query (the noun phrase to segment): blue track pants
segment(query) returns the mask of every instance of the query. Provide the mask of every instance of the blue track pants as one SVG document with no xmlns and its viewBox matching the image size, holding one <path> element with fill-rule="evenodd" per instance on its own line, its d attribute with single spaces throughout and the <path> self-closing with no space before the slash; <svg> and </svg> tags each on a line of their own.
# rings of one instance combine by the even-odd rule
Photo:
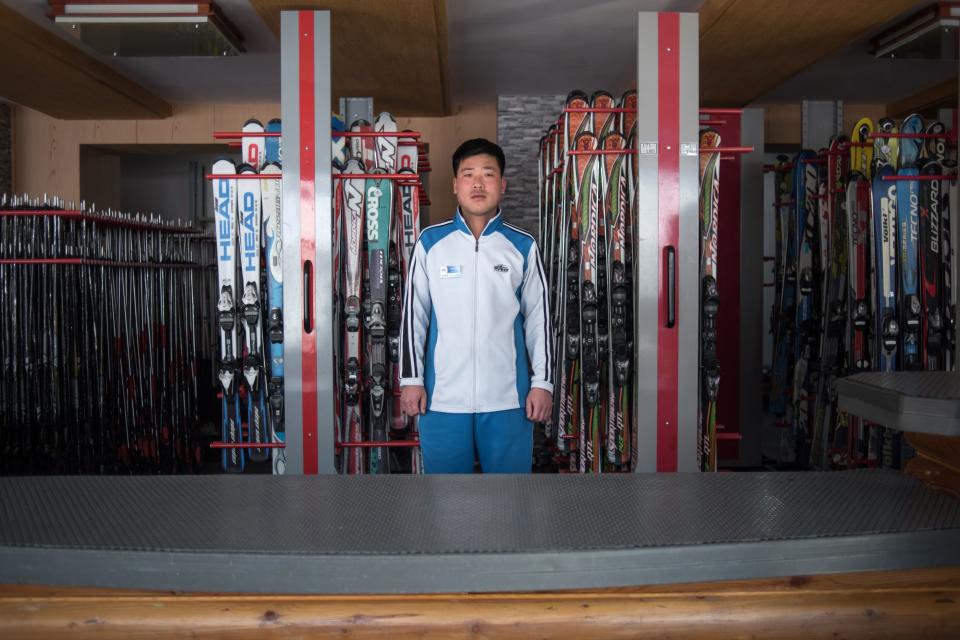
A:
<svg viewBox="0 0 960 640">
<path fill-rule="evenodd" d="M 475 459 L 479 459 L 482 470 L 486 473 L 530 473 L 532 464 L 533 438 L 533 425 L 526 417 L 524 409 L 517 409 L 484 413 L 447 413 L 428 411 L 420 417 L 419 428 L 425 473 L 473 473 Z"/>
</svg>

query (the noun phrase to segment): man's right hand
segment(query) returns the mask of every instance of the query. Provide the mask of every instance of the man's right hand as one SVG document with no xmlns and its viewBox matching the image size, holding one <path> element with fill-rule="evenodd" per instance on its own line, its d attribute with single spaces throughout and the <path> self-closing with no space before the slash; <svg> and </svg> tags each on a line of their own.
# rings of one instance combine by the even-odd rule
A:
<svg viewBox="0 0 960 640">
<path fill-rule="evenodd" d="M 427 398 L 424 386 L 411 385 L 401 387 L 401 409 L 404 414 L 408 416 L 412 416 L 420 414 L 424 414 L 426 410 Z"/>
</svg>

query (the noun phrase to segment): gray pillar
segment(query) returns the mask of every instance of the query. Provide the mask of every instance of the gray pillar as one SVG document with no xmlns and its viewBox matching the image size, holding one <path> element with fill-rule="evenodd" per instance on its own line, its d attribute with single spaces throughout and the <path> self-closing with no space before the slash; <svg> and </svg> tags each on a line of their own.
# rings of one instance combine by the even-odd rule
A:
<svg viewBox="0 0 960 640">
<path fill-rule="evenodd" d="M 281 16 L 281 110 L 283 122 L 283 241 L 285 401 L 287 474 L 335 474 L 334 453 L 333 355 L 332 298 L 331 121 L 330 15 L 329 11 L 282 11 Z"/>
</svg>

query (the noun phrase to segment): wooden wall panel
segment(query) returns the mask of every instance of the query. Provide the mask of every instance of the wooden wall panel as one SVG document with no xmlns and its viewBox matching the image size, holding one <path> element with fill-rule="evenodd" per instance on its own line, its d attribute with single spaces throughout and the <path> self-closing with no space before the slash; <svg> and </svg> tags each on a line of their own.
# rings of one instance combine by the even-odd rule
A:
<svg viewBox="0 0 960 640">
<path fill-rule="evenodd" d="M 800 103 L 774 104 L 766 104 L 756 103 L 749 106 L 765 109 L 765 145 L 794 145 L 798 147 L 801 143 L 802 111 Z M 855 123 L 862 117 L 870 117 L 875 123 L 887 114 L 887 107 L 882 104 L 860 103 L 843 103 L 843 110 L 844 120 L 842 134 L 849 136 Z"/>
<path fill-rule="evenodd" d="M 844 135 L 850 136 L 854 126 L 858 120 L 864 117 L 868 117 L 873 121 L 875 126 L 878 121 L 887 115 L 885 105 L 879 104 L 844 103 L 843 108 L 844 123 L 843 128 Z"/>
<path fill-rule="evenodd" d="M 816 61 L 859 39 L 891 19 L 915 6 L 916 0 L 748 0 L 708 0 L 701 6 L 700 53 L 700 89 L 701 103 L 713 106 L 744 106 Z"/>
<path fill-rule="evenodd" d="M 447 42 L 445 0 L 306 0 L 299 2 L 288 0 L 251 0 L 251 4 L 279 40 L 280 32 L 280 11 L 290 9 L 331 9 L 332 96 L 372 96 L 377 109 L 405 116 L 442 116 L 448 113 L 446 78 Z"/>
<path fill-rule="evenodd" d="M 238 131 L 247 119 L 255 116 L 264 123 L 280 114 L 280 104 L 204 105 L 177 105 L 171 118 L 160 121 L 76 121 L 58 120 L 26 107 L 15 107 L 13 125 L 14 191 L 37 195 L 47 193 L 76 201 L 80 200 L 80 145 L 100 145 L 213 144 L 213 131 Z M 469 137 L 482 137 L 496 141 L 496 105 L 492 103 L 468 108 L 458 107 L 454 115 L 439 118 L 433 117 L 398 118 L 398 126 L 423 132 L 423 140 L 431 145 L 431 214 L 435 220 L 448 219 L 457 205 L 452 192 L 452 171 L 449 160 L 458 144 Z M 225 145 L 223 153 L 231 153 Z"/>
<path fill-rule="evenodd" d="M 213 142 L 212 134 L 214 130 L 214 110 L 211 105 L 198 104 L 178 105 L 172 117 L 161 120 L 138 120 L 135 143 L 140 144 L 164 144 L 206 142 Z"/>
<path fill-rule="evenodd" d="M 103 150 L 94 146 L 85 145 L 80 148 L 80 200 L 99 209 L 111 208 L 120 209 L 122 200 L 121 187 L 121 158 L 117 153 Z"/>
<path fill-rule="evenodd" d="M 457 106 L 454 115 L 441 118 L 398 118 L 398 128 L 417 130 L 423 134 L 422 140 L 430 144 L 430 162 L 432 170 L 429 179 L 431 204 L 429 218 L 422 221 L 421 225 L 438 223 L 450 218 L 458 205 L 452 189 L 453 173 L 451 164 L 453 153 L 461 142 L 471 138 L 483 137 L 495 142 L 497 134 L 496 117 L 496 103 L 491 103 L 467 107 Z"/>
</svg>

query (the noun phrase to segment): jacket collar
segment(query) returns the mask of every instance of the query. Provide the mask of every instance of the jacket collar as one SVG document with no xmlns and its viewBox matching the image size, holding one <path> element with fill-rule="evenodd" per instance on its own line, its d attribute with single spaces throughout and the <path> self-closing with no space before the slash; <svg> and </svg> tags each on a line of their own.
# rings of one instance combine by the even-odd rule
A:
<svg viewBox="0 0 960 640">
<path fill-rule="evenodd" d="M 498 206 L 497 214 L 488 221 L 480 237 L 491 235 L 502 225 L 502 211 Z M 472 236 L 472 232 L 466 223 L 461 212 L 460 207 L 457 208 L 454 218 L 455 227 L 467 234 Z"/>
</svg>

